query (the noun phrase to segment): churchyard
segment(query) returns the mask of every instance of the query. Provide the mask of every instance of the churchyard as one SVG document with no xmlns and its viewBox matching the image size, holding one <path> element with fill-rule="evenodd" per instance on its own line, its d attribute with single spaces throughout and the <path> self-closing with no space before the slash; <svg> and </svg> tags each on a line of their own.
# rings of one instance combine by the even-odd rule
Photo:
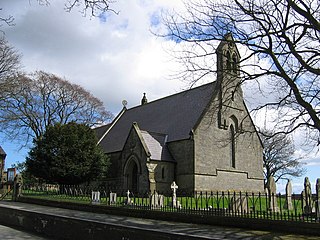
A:
<svg viewBox="0 0 320 240">
<path fill-rule="evenodd" d="M 277 193 L 275 183 L 271 179 L 269 185 L 265 192 L 261 193 L 225 191 L 212 192 L 187 192 L 179 191 L 178 185 L 174 182 L 171 184 L 171 188 L 167 193 L 162 193 L 154 191 L 153 193 L 148 192 L 144 194 L 140 193 L 134 193 L 129 190 L 120 190 L 104 188 L 94 188 L 87 186 L 75 186 L 53 185 L 46 184 L 38 185 L 23 185 L 20 198 L 27 199 L 34 199 L 48 201 L 67 202 L 101 206 L 125 209 L 130 211 L 130 209 L 169 212 L 175 212 L 195 215 L 251 218 L 275 220 L 319 223 L 320 217 L 319 199 L 320 179 L 315 183 L 316 193 L 311 193 L 311 184 L 307 178 L 305 178 L 304 189 L 301 194 L 293 194 L 291 182 L 289 180 L 286 187 L 286 193 Z"/>
</svg>

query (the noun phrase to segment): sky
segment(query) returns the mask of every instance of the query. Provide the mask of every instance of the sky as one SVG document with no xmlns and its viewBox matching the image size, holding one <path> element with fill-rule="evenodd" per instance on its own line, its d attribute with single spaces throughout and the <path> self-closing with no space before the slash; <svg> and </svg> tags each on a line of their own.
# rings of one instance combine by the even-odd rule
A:
<svg viewBox="0 0 320 240">
<path fill-rule="evenodd" d="M 189 85 L 171 77 L 182 67 L 171 57 L 169 49 L 179 44 L 168 39 L 158 37 L 152 33 L 161 27 L 161 12 L 168 10 L 181 10 L 183 6 L 182 1 L 178 0 L 119 0 L 111 5 L 118 14 L 110 12 L 97 18 L 93 18 L 89 16 L 84 17 L 78 8 L 69 13 L 65 11 L 64 6 L 65 0 L 51 0 L 49 6 L 39 5 L 36 0 L 1 0 L 1 16 L 11 15 L 15 18 L 13 26 L 1 26 L 7 39 L 22 55 L 23 71 L 30 72 L 41 70 L 53 73 L 81 86 L 103 101 L 105 107 L 115 115 L 122 109 L 122 101 L 126 100 L 129 108 L 139 104 L 144 92 L 150 101 L 187 89 Z M 20 149 L 16 143 L 2 142 L 1 145 L 7 153 L 6 167 L 10 167 L 14 163 L 24 161 L 27 153 L 26 149 Z M 320 173 L 320 156 L 317 152 L 313 151 L 305 157 L 307 173 L 313 186 Z M 301 191 L 303 184 L 303 178 L 293 179 L 293 189 L 297 192 Z M 305 154 L 305 150 L 298 146 L 297 154 Z M 279 192 L 284 189 L 285 182 L 279 182 Z M 297 136 L 298 141 L 302 142 L 301 137 Z"/>
</svg>

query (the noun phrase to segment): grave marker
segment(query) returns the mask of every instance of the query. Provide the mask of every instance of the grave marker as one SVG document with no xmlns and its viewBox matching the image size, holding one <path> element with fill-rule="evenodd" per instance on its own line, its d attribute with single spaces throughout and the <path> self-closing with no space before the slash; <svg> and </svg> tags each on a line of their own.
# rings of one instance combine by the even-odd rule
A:
<svg viewBox="0 0 320 240">
<path fill-rule="evenodd" d="M 171 183 L 171 188 L 173 192 L 172 203 L 174 208 L 177 208 L 178 206 L 177 200 L 176 197 L 176 191 L 178 188 L 178 186 L 175 182 L 174 180 L 172 184 Z"/>
<path fill-rule="evenodd" d="M 238 194 L 238 196 L 234 195 L 231 199 L 230 207 L 233 213 L 249 213 L 248 200 L 246 196 L 241 196 L 241 198 Z"/>
<path fill-rule="evenodd" d="M 267 189 L 268 187 L 269 206 L 270 211 L 274 212 L 278 212 L 279 210 L 277 204 L 276 188 L 276 184 L 274 179 L 271 175 L 268 180 L 268 184 Z"/>
<path fill-rule="evenodd" d="M 152 208 L 162 208 L 164 205 L 164 196 L 160 194 L 159 194 L 155 191 L 151 196 L 151 204 L 150 204 Z"/>
<path fill-rule="evenodd" d="M 117 194 L 112 192 L 110 192 L 109 199 L 109 204 L 112 205 L 116 204 L 117 198 Z"/>
<path fill-rule="evenodd" d="M 98 191 L 92 191 L 92 199 L 91 200 L 92 204 L 100 204 L 100 192 Z"/>
<path fill-rule="evenodd" d="M 291 210 L 293 209 L 292 200 L 292 185 L 290 180 L 289 179 L 286 185 L 286 198 L 284 206 L 284 209 Z"/>
<path fill-rule="evenodd" d="M 132 201 L 130 197 L 130 192 L 128 189 L 127 193 L 127 197 L 126 204 L 130 205 L 131 203 L 132 205 Z"/>
<path fill-rule="evenodd" d="M 304 186 L 304 209 L 303 207 L 304 214 L 311 214 L 312 212 L 312 198 L 311 185 L 308 177 L 305 177 Z"/>
</svg>

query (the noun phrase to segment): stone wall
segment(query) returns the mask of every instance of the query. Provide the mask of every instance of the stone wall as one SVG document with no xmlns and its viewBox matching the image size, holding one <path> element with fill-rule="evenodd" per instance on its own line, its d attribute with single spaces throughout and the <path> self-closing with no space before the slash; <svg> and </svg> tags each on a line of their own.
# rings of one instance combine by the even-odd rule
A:
<svg viewBox="0 0 320 240">
<path fill-rule="evenodd" d="M 173 157 L 177 161 L 176 165 L 175 174 L 175 180 L 179 187 L 179 189 L 183 189 L 187 191 L 193 190 L 194 188 L 194 141 L 191 139 L 186 139 L 188 140 L 183 140 L 175 142 L 172 142 L 168 144 L 169 149 Z"/>
<path fill-rule="evenodd" d="M 174 179 L 175 163 L 171 162 L 153 161 L 153 162 L 157 164 L 156 168 L 155 169 L 155 173 L 156 191 L 158 191 L 160 193 L 164 193 L 170 191 L 171 191 L 170 186 Z"/>
<path fill-rule="evenodd" d="M 150 190 L 149 174 L 146 163 L 148 157 L 137 133 L 134 128 L 132 128 L 125 144 L 121 156 L 121 162 L 122 174 L 124 181 L 123 188 L 131 190 L 128 184 L 128 178 L 127 174 L 130 173 L 130 164 L 134 161 L 138 168 L 138 192 L 145 192 Z"/>
<path fill-rule="evenodd" d="M 263 191 L 263 169 L 262 146 L 261 142 L 255 129 L 248 112 L 243 102 L 242 95 L 238 94 L 232 101 L 238 102 L 232 107 L 221 106 L 220 100 L 216 99 L 208 108 L 208 110 L 194 132 L 195 152 L 195 174 L 196 178 L 195 189 L 200 191 L 207 190 L 236 190 Z M 231 135 L 231 125 L 235 128 L 234 137 L 234 167 L 232 162 Z"/>
</svg>

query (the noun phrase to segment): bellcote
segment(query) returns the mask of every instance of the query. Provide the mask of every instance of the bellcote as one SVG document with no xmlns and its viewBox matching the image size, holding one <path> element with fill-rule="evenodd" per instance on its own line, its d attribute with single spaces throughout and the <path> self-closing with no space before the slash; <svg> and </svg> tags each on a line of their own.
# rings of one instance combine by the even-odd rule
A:
<svg viewBox="0 0 320 240">
<path fill-rule="evenodd" d="M 230 33 L 226 35 L 225 34 L 224 40 L 221 41 L 217 48 L 217 65 L 218 79 L 222 77 L 227 74 L 230 75 L 237 76 L 239 75 L 239 71 L 240 55 L 233 38 L 231 34 Z"/>
<path fill-rule="evenodd" d="M 218 122 L 218 126 L 223 129 L 228 129 L 231 121 L 229 116 L 235 116 L 237 119 L 242 113 L 241 106 L 243 99 L 243 95 L 241 87 L 240 68 L 240 55 L 233 38 L 231 34 L 227 34 L 217 47 L 217 78 L 218 82 L 217 86 L 219 93 L 219 103 Z"/>
</svg>

